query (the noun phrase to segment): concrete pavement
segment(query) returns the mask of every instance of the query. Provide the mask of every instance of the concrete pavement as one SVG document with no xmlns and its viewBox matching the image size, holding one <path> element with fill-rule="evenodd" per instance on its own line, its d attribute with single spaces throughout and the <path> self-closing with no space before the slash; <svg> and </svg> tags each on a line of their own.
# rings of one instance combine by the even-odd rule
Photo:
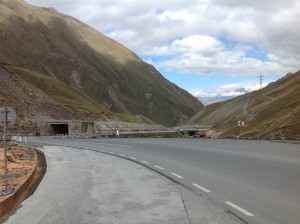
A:
<svg viewBox="0 0 300 224">
<path fill-rule="evenodd" d="M 300 181 L 299 177 L 300 169 L 300 149 L 299 144 L 281 143 L 266 141 L 244 140 L 198 139 L 135 138 L 87 139 L 57 139 L 50 137 L 46 138 L 34 138 L 33 140 L 56 145 L 71 146 L 111 152 L 129 159 L 133 158 L 152 169 L 154 169 L 186 186 L 196 192 L 201 192 L 214 201 L 223 205 L 233 213 L 252 224 L 263 224 L 267 223 L 278 224 L 299 224 L 300 216 Z M 207 193 L 194 185 L 194 183 L 211 191 Z M 160 170 L 156 165 L 165 169 Z"/>
<path fill-rule="evenodd" d="M 137 223 L 166 224 L 227 223 L 243 223 L 239 219 L 205 197 L 194 193 L 151 170 L 139 164 L 117 157 L 93 151 L 64 147 L 49 146 L 44 149 L 48 164 L 48 169 L 43 180 L 34 194 L 20 205 L 18 209 L 7 218 L 3 223 L 10 224 L 62 223 L 66 224 L 83 223 L 99 223 L 108 224 L 112 223 L 133 224 Z"/>
</svg>

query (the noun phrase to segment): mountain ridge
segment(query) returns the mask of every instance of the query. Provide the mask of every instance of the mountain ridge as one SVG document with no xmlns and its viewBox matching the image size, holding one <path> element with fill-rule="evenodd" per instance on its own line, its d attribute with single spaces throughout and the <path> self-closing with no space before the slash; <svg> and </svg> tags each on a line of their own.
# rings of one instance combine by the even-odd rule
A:
<svg viewBox="0 0 300 224">
<path fill-rule="evenodd" d="M 191 119 L 188 123 L 193 124 L 213 125 L 214 132 L 213 135 L 220 137 L 262 138 L 271 139 L 300 139 L 300 70 L 294 74 L 284 77 L 260 90 L 243 95 L 230 100 L 208 105 Z M 238 125 L 238 121 L 243 120 L 245 121 L 245 126 L 242 130 Z"/>
<path fill-rule="evenodd" d="M 31 123 L 65 119 L 72 120 L 76 119 L 93 120 L 107 120 L 112 118 L 112 113 L 86 96 L 62 83 L 50 77 L 37 74 L 29 74 L 31 71 L 10 65 L 0 62 L 0 80 L 1 84 L 0 95 L 0 99 L 1 105 L 8 105 L 14 108 L 17 113 L 17 119 L 16 126 L 21 127 L 33 124 Z M 38 76 L 34 78 L 40 82 L 27 82 L 25 77 L 30 75 L 34 76 Z M 71 100 L 76 97 L 80 105 L 75 105 Z M 56 97 L 51 96 L 50 92 L 52 88 L 52 92 L 57 92 Z M 36 86 L 43 85 L 43 91 Z M 61 94 L 63 91 L 71 93 L 69 95 L 65 94 Z M 21 76 L 20 72 L 24 72 Z"/>
<path fill-rule="evenodd" d="M 1 49 L 0 60 L 10 64 L 36 71 L 50 76 L 59 80 L 77 90 L 87 95 L 113 112 L 146 116 L 160 124 L 172 126 L 184 121 L 203 108 L 203 104 L 194 96 L 165 79 L 153 66 L 144 62 L 133 52 L 124 46 L 74 18 L 60 13 L 53 9 L 35 7 L 21 0 L 0 0 L 0 45 Z"/>
</svg>

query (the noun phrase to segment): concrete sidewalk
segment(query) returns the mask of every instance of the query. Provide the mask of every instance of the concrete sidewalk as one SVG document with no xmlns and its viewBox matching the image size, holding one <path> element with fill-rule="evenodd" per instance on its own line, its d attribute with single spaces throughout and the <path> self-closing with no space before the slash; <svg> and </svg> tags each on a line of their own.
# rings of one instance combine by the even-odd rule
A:
<svg viewBox="0 0 300 224">
<path fill-rule="evenodd" d="M 43 180 L 34 194 L 20 205 L 18 209 L 7 218 L 3 223 L 12 224 L 36 224 L 40 223 L 79 224 L 109 224 L 113 223 L 132 224 L 193 224 L 242 223 L 240 220 L 219 206 L 213 203 L 204 196 L 200 196 L 139 164 L 117 157 L 97 152 L 64 147 L 49 146 L 44 148 L 48 164 L 48 169 Z"/>
</svg>

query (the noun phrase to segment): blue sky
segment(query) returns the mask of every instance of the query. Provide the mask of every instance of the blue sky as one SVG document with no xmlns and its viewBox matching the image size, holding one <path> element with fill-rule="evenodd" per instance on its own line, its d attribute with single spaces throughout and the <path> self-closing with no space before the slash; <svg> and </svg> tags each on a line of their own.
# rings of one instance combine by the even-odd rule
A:
<svg viewBox="0 0 300 224">
<path fill-rule="evenodd" d="M 300 0 L 278 0 L 266 1 L 254 0 L 250 1 L 242 0 L 161 0 L 157 1 L 123 0 L 26 0 L 30 4 L 47 7 L 52 7 L 65 14 L 71 15 L 96 29 L 100 32 L 116 40 L 135 52 L 145 61 L 154 65 L 167 79 L 201 99 L 208 97 L 215 98 L 226 96 L 236 96 L 259 88 L 259 78 L 260 72 L 264 77 L 264 85 L 276 80 L 288 73 L 298 71 L 300 67 L 300 31 L 297 20 L 300 16 Z M 241 91 L 242 87 L 246 91 Z"/>
</svg>

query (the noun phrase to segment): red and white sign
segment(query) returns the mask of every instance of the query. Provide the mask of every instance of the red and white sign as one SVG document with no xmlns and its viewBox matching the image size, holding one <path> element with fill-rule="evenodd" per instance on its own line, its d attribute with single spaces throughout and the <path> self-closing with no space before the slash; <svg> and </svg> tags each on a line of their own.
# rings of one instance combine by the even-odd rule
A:
<svg viewBox="0 0 300 224">
<path fill-rule="evenodd" d="M 245 126 L 245 121 L 238 121 L 238 126 L 243 127 Z"/>
</svg>

